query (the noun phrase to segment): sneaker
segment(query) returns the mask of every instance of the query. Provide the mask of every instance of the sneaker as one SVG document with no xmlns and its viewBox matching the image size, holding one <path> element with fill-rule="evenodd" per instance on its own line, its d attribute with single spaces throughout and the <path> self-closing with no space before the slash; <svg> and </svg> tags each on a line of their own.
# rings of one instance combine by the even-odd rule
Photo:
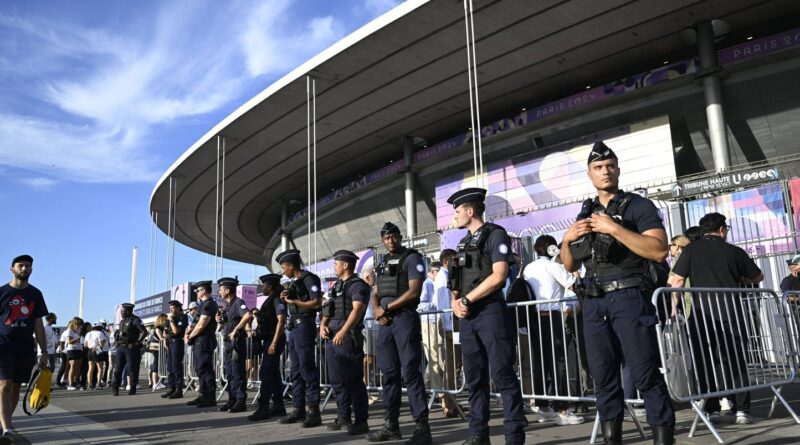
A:
<svg viewBox="0 0 800 445">
<path fill-rule="evenodd" d="M 80 387 L 80 391 L 85 391 L 88 389 L 85 387 Z"/>
<path fill-rule="evenodd" d="M 130 384 L 129 386 L 128 384 L 125 389 L 128 390 L 132 389 L 131 388 Z"/>
<path fill-rule="evenodd" d="M 165 389 L 163 388 L 167 387 L 161 383 L 159 383 L 155 386 L 155 390 Z"/>
<path fill-rule="evenodd" d="M 741 411 L 737 411 L 736 414 L 736 424 L 743 425 L 748 425 L 753 423 L 752 417 L 751 417 L 749 413 Z"/>
<path fill-rule="evenodd" d="M 557 413 L 554 419 L 555 423 L 562 426 L 569 425 L 576 425 L 581 424 L 585 422 L 585 417 L 575 415 L 573 411 L 570 409 L 563 413 Z"/>
<path fill-rule="evenodd" d="M 536 416 L 539 423 L 545 423 L 553 421 L 557 418 L 558 414 L 550 407 L 540 408 L 535 412 Z"/>
<path fill-rule="evenodd" d="M 69 391 L 73 391 L 77 389 L 77 387 L 73 386 L 69 385 L 71 386 L 67 386 L 67 390 Z"/>
<path fill-rule="evenodd" d="M 710 413 L 706 413 L 708 417 L 710 422 L 713 424 L 719 424 L 721 421 L 721 417 L 720 412 L 715 411 L 715 412 Z"/>
<path fill-rule="evenodd" d="M 723 412 L 730 412 L 732 409 L 732 405 L 729 399 L 727 398 L 721 398 L 720 401 L 720 411 Z"/>
</svg>

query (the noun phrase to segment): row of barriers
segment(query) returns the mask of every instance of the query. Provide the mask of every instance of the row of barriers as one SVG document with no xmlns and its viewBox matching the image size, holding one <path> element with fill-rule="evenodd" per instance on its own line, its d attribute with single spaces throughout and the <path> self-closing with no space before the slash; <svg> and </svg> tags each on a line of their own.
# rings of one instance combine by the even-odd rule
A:
<svg viewBox="0 0 800 445">
<path fill-rule="evenodd" d="M 717 403 L 719 397 L 738 398 L 753 390 L 771 389 L 774 394 L 770 417 L 779 401 L 799 424 L 800 418 L 781 395 L 781 387 L 797 380 L 800 327 L 800 292 L 780 296 L 768 289 L 660 288 L 653 293 L 652 299 L 659 321 L 655 326 L 661 360 L 661 369 L 673 401 L 689 403 L 696 414 L 688 436 L 693 437 L 700 422 L 706 425 L 719 443 L 725 443 L 706 412 L 707 405 Z M 517 330 L 516 369 L 526 402 L 539 408 L 550 407 L 557 410 L 596 403 L 594 384 L 588 369 L 583 338 L 581 306 L 574 298 L 555 301 L 533 301 L 508 304 Z M 422 368 L 431 406 L 436 399 L 456 398 L 467 390 L 463 373 L 457 320 L 450 310 L 420 313 L 424 356 Z M 380 392 L 382 384 L 377 355 L 377 324 L 372 320 L 365 320 L 363 373 L 368 392 Z M 627 410 L 642 437 L 647 437 L 633 409 L 644 404 L 623 366 L 621 371 Z M 259 388 L 258 374 L 263 348 L 257 338 L 248 334 L 247 347 L 248 368 L 255 370 L 249 374 L 248 387 Z M 326 393 L 322 408 L 329 402 L 332 393 L 325 362 L 326 342 L 318 340 L 317 361 L 320 372 L 320 386 Z M 193 369 L 191 348 L 187 346 L 184 364 L 187 391 L 196 390 L 197 378 Z M 225 391 L 221 335 L 215 357 L 220 399 Z M 166 382 L 166 348 L 162 346 L 158 354 L 158 376 Z M 281 359 L 282 380 L 288 392 L 290 361 L 286 350 Z M 590 443 L 595 443 L 601 419 L 596 415 Z M 251 403 L 256 403 L 260 394 L 258 389 Z"/>
</svg>

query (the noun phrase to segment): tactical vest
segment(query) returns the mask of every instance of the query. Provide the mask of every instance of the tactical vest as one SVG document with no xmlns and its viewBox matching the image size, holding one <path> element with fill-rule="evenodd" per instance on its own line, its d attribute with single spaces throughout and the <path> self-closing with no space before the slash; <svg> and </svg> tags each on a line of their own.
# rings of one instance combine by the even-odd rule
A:
<svg viewBox="0 0 800 445">
<path fill-rule="evenodd" d="M 347 291 L 354 283 L 362 283 L 366 286 L 369 287 L 362 279 L 352 274 L 346 281 L 338 280 L 335 284 L 331 293 L 331 298 L 329 304 L 328 313 L 331 320 L 347 320 L 353 309 L 353 303 L 352 298 Z"/>
<path fill-rule="evenodd" d="M 420 254 L 416 250 L 404 247 L 401 253 L 389 253 L 384 256 L 382 261 L 376 269 L 376 282 L 381 304 L 388 303 L 398 298 L 409 290 L 409 284 L 408 271 L 404 269 L 404 264 L 407 257 L 412 254 Z M 417 298 L 416 303 L 420 302 Z"/>
<path fill-rule="evenodd" d="M 238 314 L 240 306 L 245 305 L 244 301 L 238 297 L 234 297 L 231 301 L 226 307 L 224 313 L 224 332 L 226 335 L 231 333 L 235 327 L 239 324 L 243 317 Z"/>
<path fill-rule="evenodd" d="M 486 223 L 474 233 L 466 235 L 458 245 L 456 258 L 450 272 L 450 288 L 455 291 L 460 291 L 463 297 L 493 273 L 491 256 L 484 251 L 486 241 L 491 232 L 498 230 L 504 230 L 501 226 L 490 223 Z M 503 299 L 502 290 L 498 290 L 495 294 L 483 299 Z"/>
<path fill-rule="evenodd" d="M 115 335 L 117 343 L 124 345 L 132 344 L 137 342 L 141 334 L 140 329 L 136 326 L 135 322 L 138 318 L 137 316 L 133 315 L 130 317 L 122 319 L 119 328 L 116 332 Z"/>
<path fill-rule="evenodd" d="M 310 298 L 310 293 L 306 286 L 305 287 L 304 279 L 309 276 L 314 276 L 314 274 L 306 270 L 303 270 L 299 278 L 295 279 L 288 287 L 293 288 L 298 300 L 303 301 L 308 301 Z M 317 309 L 301 309 L 296 305 L 292 304 L 288 304 L 288 313 L 292 316 L 316 316 Z"/>
<path fill-rule="evenodd" d="M 217 328 L 216 315 L 219 309 L 219 307 L 216 303 L 212 298 L 208 298 L 208 299 L 200 303 L 200 306 L 196 320 L 200 321 L 199 320 L 203 311 L 202 309 L 204 305 L 208 305 L 212 307 L 211 314 L 207 325 L 203 329 L 198 336 L 202 336 L 215 337 Z"/>
<path fill-rule="evenodd" d="M 261 304 L 257 318 L 258 323 L 256 329 L 256 335 L 263 341 L 271 340 L 274 336 L 278 321 L 277 318 L 277 312 L 275 309 L 275 299 L 280 298 L 276 295 L 271 295 Z"/>
<path fill-rule="evenodd" d="M 186 314 L 182 314 L 175 317 L 175 323 L 179 331 L 178 334 L 174 334 L 172 328 L 171 323 L 167 323 L 166 330 L 167 334 L 166 335 L 168 341 L 178 340 L 182 340 L 187 327 L 188 322 L 188 318 Z"/>
</svg>

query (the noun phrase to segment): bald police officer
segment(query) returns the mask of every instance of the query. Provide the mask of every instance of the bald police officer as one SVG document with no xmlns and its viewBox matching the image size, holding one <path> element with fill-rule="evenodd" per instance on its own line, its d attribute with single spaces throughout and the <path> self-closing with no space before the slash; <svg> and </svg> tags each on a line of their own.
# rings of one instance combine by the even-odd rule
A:
<svg viewBox="0 0 800 445">
<path fill-rule="evenodd" d="M 262 285 L 262 294 L 267 297 L 262 304 L 256 317 L 257 321 L 256 334 L 263 342 L 264 352 L 259 372 L 260 384 L 257 410 L 247 418 L 252 421 L 265 420 L 272 416 L 286 416 L 283 400 L 283 384 L 280 372 L 280 360 L 284 350 L 286 342 L 284 332 L 286 320 L 286 308 L 280 298 L 281 287 L 279 274 L 266 274 L 259 278 Z M 269 404 L 271 399 L 273 404 L 271 410 Z"/>
<path fill-rule="evenodd" d="M 185 348 L 184 338 L 186 330 L 188 326 L 188 317 L 183 313 L 181 301 L 173 300 L 170 303 L 170 313 L 168 316 L 168 323 L 166 331 L 166 339 L 168 351 L 167 358 L 168 380 L 168 393 L 162 394 L 161 398 L 177 399 L 183 397 L 184 379 L 183 365 Z"/>
<path fill-rule="evenodd" d="M 236 289 L 239 283 L 236 278 L 225 277 L 218 280 L 219 292 L 226 304 L 224 311 L 217 314 L 217 322 L 223 325 L 223 361 L 227 385 L 228 399 L 226 403 L 218 408 L 220 412 L 228 411 L 233 413 L 246 411 L 246 343 L 247 337 L 244 329 L 253 317 L 243 300 L 236 296 Z"/>
<path fill-rule="evenodd" d="M 133 313 L 135 305 L 130 303 L 123 303 L 121 311 L 122 319 L 115 334 L 115 342 L 117 349 L 115 356 L 115 362 L 114 378 L 112 384 L 112 392 L 114 396 L 118 396 L 121 383 L 123 369 L 127 368 L 128 375 L 131 381 L 131 385 L 128 394 L 132 395 L 136 394 L 138 384 L 141 359 L 141 349 L 142 343 L 146 337 L 148 332 L 141 319 Z"/>
<path fill-rule="evenodd" d="M 292 280 L 285 290 L 279 296 L 287 308 L 290 318 L 288 327 L 289 331 L 289 354 L 291 363 L 290 378 L 292 386 L 293 412 L 278 422 L 288 424 L 303 421 L 303 428 L 317 427 L 322 423 L 319 408 L 320 399 L 319 370 L 315 361 L 317 332 L 316 321 L 317 312 L 321 305 L 321 283 L 318 276 L 301 268 L 300 252 L 294 249 L 283 252 L 276 257 L 276 261 L 280 264 L 283 275 Z M 304 405 L 308 403 L 308 412 Z"/>
<path fill-rule="evenodd" d="M 346 250 L 340 250 L 334 253 L 334 272 L 338 278 L 331 291 L 330 303 L 324 306 L 320 328 L 320 337 L 328 342 L 326 348 L 326 363 L 328 367 L 330 380 L 337 402 L 337 418 L 328 426 L 328 430 L 339 430 L 345 427 L 351 436 L 368 433 L 368 399 L 366 386 L 363 380 L 363 348 L 364 340 L 363 331 L 363 320 L 371 293 L 370 287 L 354 272 L 358 258 L 354 253 Z M 354 423 L 351 418 L 351 408 L 355 418 Z"/>
<path fill-rule="evenodd" d="M 377 442 L 400 439 L 399 414 L 401 401 L 402 383 L 406 383 L 411 413 L 416 423 L 413 435 L 407 444 L 422 445 L 432 443 L 428 417 L 427 395 L 421 371 L 422 351 L 422 340 L 420 318 L 416 311 L 425 277 L 425 266 L 421 255 L 416 251 L 403 246 L 399 227 L 388 221 L 380 232 L 382 243 L 388 252 L 376 269 L 377 291 L 372 297 L 374 315 L 379 324 L 378 337 L 378 364 L 383 376 L 383 400 L 386 420 L 380 431 L 369 434 L 368 441 Z"/>
<path fill-rule="evenodd" d="M 194 364 L 195 373 L 198 379 L 198 397 L 186 404 L 200 408 L 215 406 L 217 404 L 215 395 L 216 387 L 216 380 L 214 364 L 214 352 L 217 346 L 216 333 L 217 325 L 216 318 L 219 308 L 211 296 L 212 288 L 212 281 L 204 281 L 196 283 L 193 287 L 200 303 L 196 325 L 184 337 L 186 344 L 192 347 L 192 356 Z"/>
<path fill-rule="evenodd" d="M 509 272 L 510 264 L 514 262 L 509 236 L 501 226 L 483 222 L 486 190 L 478 188 L 468 188 L 455 193 L 446 201 L 454 207 L 457 226 L 469 232 L 459 243 L 456 257 L 450 271 L 450 286 L 453 291 L 452 309 L 455 315 L 462 320 L 460 324 L 460 337 L 465 378 L 469 391 L 469 428 L 471 436 L 463 445 L 490 445 L 488 422 L 489 418 L 489 377 L 500 392 L 503 403 L 505 444 L 524 444 L 527 421 L 524 415 L 520 383 L 514 370 L 516 333 L 513 315 L 507 308 L 502 290 Z"/>
<path fill-rule="evenodd" d="M 653 429 L 654 444 L 671 445 L 674 439 L 675 416 L 664 378 L 659 371 L 660 361 L 654 325 L 658 322 L 654 305 L 650 301 L 650 295 L 655 287 L 650 271 L 652 264 L 664 262 L 668 252 L 666 233 L 658 211 L 652 202 L 634 193 L 626 193 L 619 189 L 619 170 L 617 155 L 601 141 L 593 146 L 588 159 L 588 175 L 597 191 L 597 198 L 586 201 L 576 223 L 565 233 L 561 251 L 561 258 L 566 269 L 574 273 L 583 262 L 586 268 L 584 283 L 586 297 L 583 302 L 583 321 L 588 365 L 595 382 L 597 405 L 604 437 L 608 445 L 622 444 L 622 422 L 624 415 L 624 398 L 619 368 L 623 362 L 628 366 L 634 384 L 644 398 L 647 421 Z"/>
</svg>

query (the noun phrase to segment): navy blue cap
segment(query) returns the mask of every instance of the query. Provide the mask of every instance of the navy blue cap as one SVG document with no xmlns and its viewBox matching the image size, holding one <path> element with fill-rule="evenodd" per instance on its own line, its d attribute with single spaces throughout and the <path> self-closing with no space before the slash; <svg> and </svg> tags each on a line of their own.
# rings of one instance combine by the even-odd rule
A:
<svg viewBox="0 0 800 445">
<path fill-rule="evenodd" d="M 386 222 L 381 229 L 380 233 L 381 237 L 382 237 L 387 234 L 394 233 L 399 235 L 401 232 L 400 233 L 400 228 L 396 225 L 390 222 Z"/>
<path fill-rule="evenodd" d="M 133 309 L 135 306 L 135 304 L 131 303 L 124 303 L 120 305 L 124 308 L 128 308 Z"/>
<path fill-rule="evenodd" d="M 482 188 L 467 188 L 456 192 L 449 197 L 447 201 L 450 205 L 451 203 L 455 209 L 456 208 L 465 203 L 470 202 L 484 202 L 485 200 L 487 191 Z"/>
<path fill-rule="evenodd" d="M 27 262 L 31 263 L 33 262 L 33 258 L 29 255 L 25 254 L 15 257 L 12 261 L 11 266 L 13 267 L 15 263 L 23 262 Z"/>
<path fill-rule="evenodd" d="M 239 282 L 238 279 L 229 277 L 224 277 L 217 280 L 218 285 L 226 287 L 230 289 L 234 289 L 238 286 Z"/>
<path fill-rule="evenodd" d="M 276 255 L 276 261 L 280 264 L 287 262 L 299 266 L 301 263 L 300 251 L 295 249 L 291 249 Z"/>
<path fill-rule="evenodd" d="M 268 283 L 274 286 L 278 286 L 280 283 L 281 275 L 270 273 L 271 274 L 266 274 L 259 277 L 259 281 L 262 283 Z"/>
<path fill-rule="evenodd" d="M 197 289 L 201 287 L 205 288 L 209 293 L 212 289 L 212 281 L 210 280 L 205 280 L 207 281 L 203 281 L 195 282 L 192 286 L 192 288 L 196 290 Z"/>
<path fill-rule="evenodd" d="M 602 141 L 598 141 L 593 145 L 592 149 L 589 154 L 587 164 L 593 162 L 599 161 L 603 161 L 609 159 L 618 159 L 615 153 Z"/>
<path fill-rule="evenodd" d="M 360 258 L 352 252 L 347 250 L 337 250 L 333 255 L 333 260 L 345 261 L 349 262 L 352 261 L 356 261 Z"/>
</svg>

